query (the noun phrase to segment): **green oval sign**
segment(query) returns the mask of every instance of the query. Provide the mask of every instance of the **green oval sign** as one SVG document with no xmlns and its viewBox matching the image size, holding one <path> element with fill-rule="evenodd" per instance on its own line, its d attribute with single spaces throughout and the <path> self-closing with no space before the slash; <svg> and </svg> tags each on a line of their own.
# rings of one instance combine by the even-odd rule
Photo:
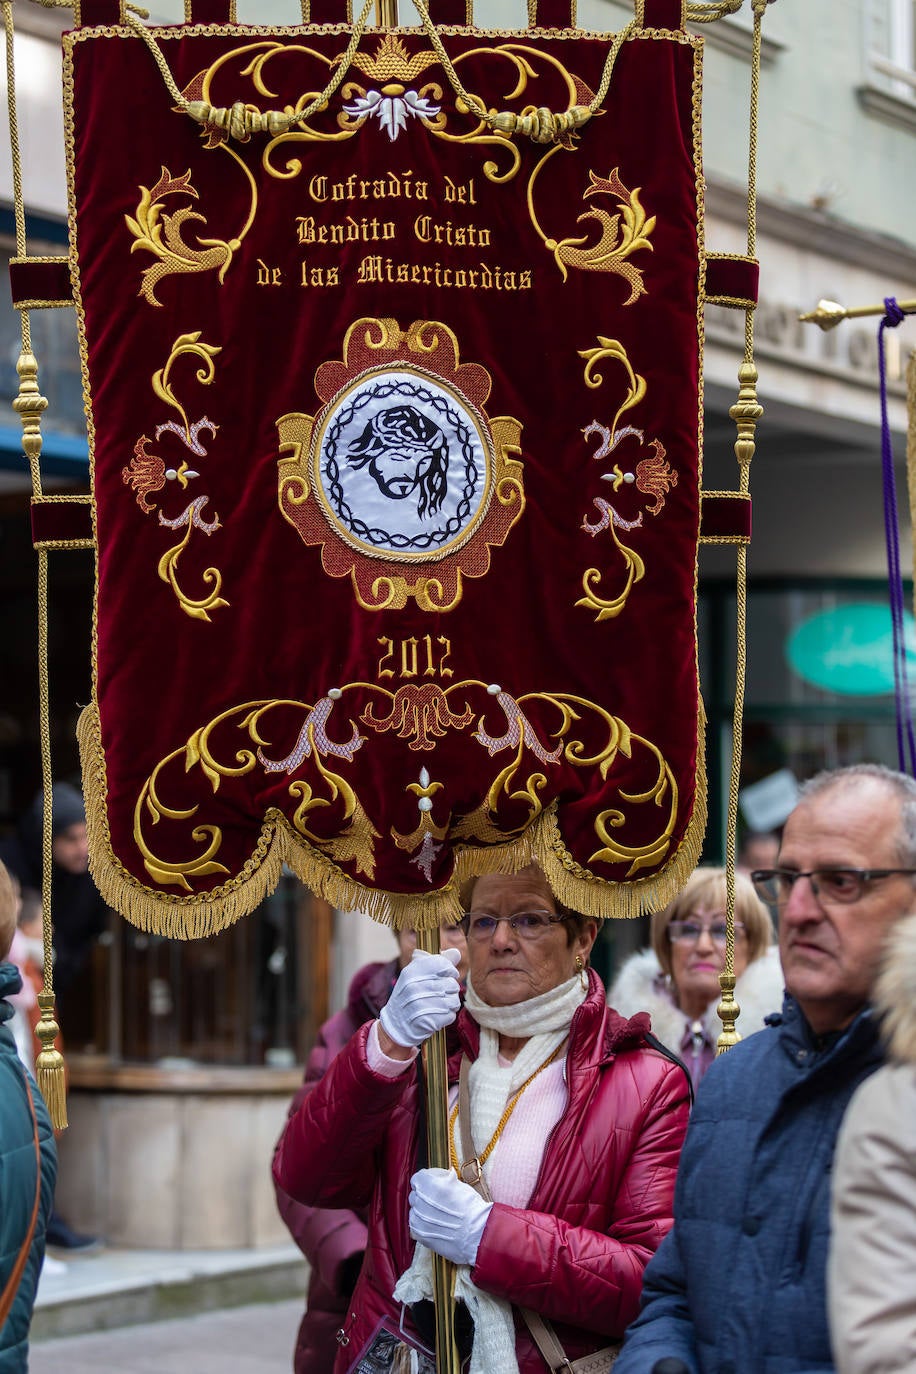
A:
<svg viewBox="0 0 916 1374">
<path fill-rule="evenodd" d="M 871 603 L 854 603 L 843 605 L 814 615 L 796 627 L 787 640 L 786 655 L 792 670 L 805 681 L 819 688 L 839 694 L 862 696 L 889 694 L 894 691 L 893 641 L 891 613 L 888 606 Z M 904 631 L 908 676 L 911 683 L 916 682 L 916 621 L 910 613 L 904 612 Z"/>
</svg>

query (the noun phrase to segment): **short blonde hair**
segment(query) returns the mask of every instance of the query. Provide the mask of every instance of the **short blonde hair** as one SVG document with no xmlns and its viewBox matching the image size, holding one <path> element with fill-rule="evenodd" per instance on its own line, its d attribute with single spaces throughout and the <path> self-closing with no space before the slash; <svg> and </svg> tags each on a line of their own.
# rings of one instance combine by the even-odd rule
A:
<svg viewBox="0 0 916 1374">
<path fill-rule="evenodd" d="M 700 907 L 705 906 L 726 912 L 726 880 L 724 867 L 700 866 L 693 872 L 676 898 L 663 909 L 653 914 L 651 920 L 651 943 L 662 970 L 669 977 L 672 971 L 668 926 L 674 920 L 685 920 Z M 745 926 L 749 963 L 761 957 L 774 940 L 775 932 L 769 911 L 757 895 L 750 880 L 745 874 L 735 872 L 735 920 Z"/>
<path fill-rule="evenodd" d="M 7 958 L 17 926 L 18 896 L 10 874 L 4 865 L 0 861 L 0 961 Z"/>
</svg>

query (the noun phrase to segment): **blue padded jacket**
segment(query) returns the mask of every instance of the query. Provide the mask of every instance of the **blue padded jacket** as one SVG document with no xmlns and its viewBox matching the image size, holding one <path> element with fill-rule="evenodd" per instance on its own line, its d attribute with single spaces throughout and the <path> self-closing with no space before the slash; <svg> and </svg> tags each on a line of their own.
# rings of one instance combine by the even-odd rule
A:
<svg viewBox="0 0 916 1374">
<path fill-rule="evenodd" d="M 853 1091 L 883 1061 L 875 1020 L 867 1008 L 841 1034 L 819 1045 L 794 1001 L 787 996 L 782 1013 L 767 1018 L 768 1026 L 716 1060 L 699 1087 L 678 1171 L 672 1230 L 645 1270 L 641 1313 L 629 1328 L 614 1374 L 648 1374 L 663 1356 L 680 1357 L 691 1374 L 828 1374 L 833 1368 L 826 1308 L 826 1275 L 832 1159 L 841 1119 Z"/>
</svg>

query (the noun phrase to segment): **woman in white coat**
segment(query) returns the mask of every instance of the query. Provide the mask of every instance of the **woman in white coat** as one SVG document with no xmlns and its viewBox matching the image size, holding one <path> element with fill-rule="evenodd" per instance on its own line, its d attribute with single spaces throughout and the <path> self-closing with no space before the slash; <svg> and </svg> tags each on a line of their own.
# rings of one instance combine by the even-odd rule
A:
<svg viewBox="0 0 916 1374">
<path fill-rule="evenodd" d="M 864 1082 L 852 1098 L 839 1135 L 833 1179 L 832 1233 L 828 1273 L 829 1315 L 837 1374 L 912 1374 L 916 1367 L 916 915 L 899 922 L 891 936 L 873 998 L 876 1014 L 881 1015 L 890 1061 Z"/>
<path fill-rule="evenodd" d="M 624 1017 L 646 1010 L 651 1014 L 652 1032 L 685 1062 L 695 1088 L 715 1057 L 717 1039 L 722 1027 L 716 1012 L 721 995 L 719 976 L 725 965 L 725 926 L 726 880 L 724 867 L 703 866 L 696 869 L 674 901 L 651 917 L 651 949 L 635 954 L 624 964 L 609 990 L 608 1003 Z M 737 1028 L 742 1037 L 763 1028 L 763 1017 L 780 1009 L 783 998 L 783 981 L 770 913 L 756 894 L 748 876 L 735 873 L 735 951 L 736 997 L 740 1010 Z"/>
</svg>

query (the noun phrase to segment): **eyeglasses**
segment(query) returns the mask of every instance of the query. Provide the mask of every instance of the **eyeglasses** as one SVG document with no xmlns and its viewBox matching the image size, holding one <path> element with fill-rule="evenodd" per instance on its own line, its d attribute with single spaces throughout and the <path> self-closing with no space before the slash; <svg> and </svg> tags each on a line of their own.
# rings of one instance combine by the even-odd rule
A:
<svg viewBox="0 0 916 1374">
<path fill-rule="evenodd" d="M 468 939 L 477 942 L 483 942 L 492 938 L 501 922 L 507 921 L 513 934 L 524 940 L 528 941 L 540 939 L 555 925 L 561 923 L 566 919 L 564 915 L 545 911 L 520 912 L 512 915 L 495 917 L 489 914 L 473 911 L 465 914 L 461 923 Z"/>
<path fill-rule="evenodd" d="M 725 947 L 727 940 L 727 926 L 723 919 L 707 925 L 688 920 L 671 920 L 667 927 L 669 940 L 673 943 L 693 944 L 698 942 L 702 933 L 706 932 L 715 945 Z M 734 927 L 736 940 L 745 934 L 745 927 L 743 923 L 735 922 Z"/>
<path fill-rule="evenodd" d="M 770 869 L 753 871 L 750 876 L 756 891 L 763 900 L 771 905 L 784 906 L 788 901 L 795 883 L 801 878 L 808 878 L 814 896 L 822 902 L 829 904 L 850 904 L 862 898 L 871 883 L 896 875 L 916 875 L 916 869 L 906 868 L 873 869 L 843 868 L 824 868 L 802 872 L 784 869 Z"/>
</svg>

